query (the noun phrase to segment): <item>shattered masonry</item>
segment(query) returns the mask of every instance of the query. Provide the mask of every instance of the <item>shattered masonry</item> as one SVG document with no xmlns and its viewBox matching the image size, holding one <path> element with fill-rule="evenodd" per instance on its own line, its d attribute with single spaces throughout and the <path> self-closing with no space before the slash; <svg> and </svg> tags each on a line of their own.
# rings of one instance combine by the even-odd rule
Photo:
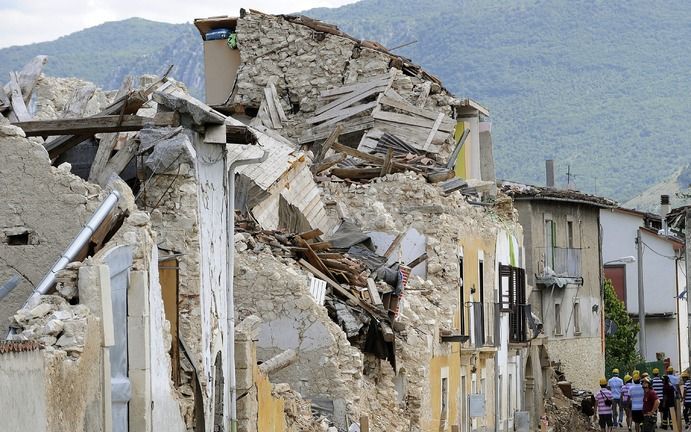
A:
<svg viewBox="0 0 691 432">
<path fill-rule="evenodd" d="M 230 430 L 234 421 L 239 431 L 474 430 L 513 430 L 516 411 L 535 424 L 541 414 L 574 410 L 555 387 L 548 349 L 536 328 L 528 328 L 527 299 L 518 302 L 521 286 L 507 281 L 525 270 L 523 233 L 511 198 L 496 189 L 489 112 L 475 102 L 451 95 L 433 75 L 375 43 L 353 39 L 332 26 L 303 17 L 243 13 L 242 18 L 216 18 L 195 21 L 202 34 L 230 23 L 237 34 L 240 63 L 230 94 L 212 108 L 188 95 L 182 85 L 166 77 L 128 78 L 118 91 L 105 92 L 79 80 L 44 77 L 40 72 L 46 57 L 36 58 L 0 89 L 0 185 L 6 205 L 0 207 L 0 294 L 0 319 L 12 326 L 10 341 L 0 343 L 0 408 L 19 412 L 9 431 L 29 424 L 37 430 L 134 430 L 209 431 Z M 117 204 L 92 227 L 103 201 L 117 194 Z M 205 40 L 205 49 L 215 46 L 228 50 L 225 40 Z M 46 291 L 32 294 L 46 277 L 52 282 Z M 576 414 L 566 430 L 578 430 L 582 421 Z"/>
</svg>

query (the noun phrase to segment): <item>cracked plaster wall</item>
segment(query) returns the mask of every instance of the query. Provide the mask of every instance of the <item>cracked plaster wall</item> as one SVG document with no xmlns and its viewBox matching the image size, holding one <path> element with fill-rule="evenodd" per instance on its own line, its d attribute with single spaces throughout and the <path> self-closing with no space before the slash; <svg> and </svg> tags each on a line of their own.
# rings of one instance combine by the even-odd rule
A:
<svg viewBox="0 0 691 432">
<path fill-rule="evenodd" d="M 0 327 L 4 328 L 9 324 L 8 317 L 21 307 L 35 286 L 50 269 L 100 203 L 103 196 L 99 186 L 85 182 L 81 179 L 61 169 L 52 167 L 45 151 L 41 146 L 23 138 L 23 130 L 10 126 L 0 126 L 0 158 L 3 162 L 0 166 L 0 194 L 3 198 L 0 208 L 0 285 L 14 275 L 21 276 L 21 282 L 13 292 L 0 303 Z M 29 245 L 8 245 L 5 233 L 19 229 L 29 230 Z"/>
</svg>

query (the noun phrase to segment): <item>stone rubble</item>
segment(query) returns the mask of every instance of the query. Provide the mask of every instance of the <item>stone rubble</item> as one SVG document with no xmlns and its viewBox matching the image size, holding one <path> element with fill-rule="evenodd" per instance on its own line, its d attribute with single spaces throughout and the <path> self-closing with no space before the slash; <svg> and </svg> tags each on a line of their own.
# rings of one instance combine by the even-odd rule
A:
<svg viewBox="0 0 691 432">
<path fill-rule="evenodd" d="M 18 340 L 35 340 L 41 343 L 47 351 L 63 351 L 68 354 L 70 358 L 77 359 L 84 348 L 84 339 L 87 327 L 87 321 L 91 315 L 89 308 L 81 304 L 70 305 L 64 297 L 57 295 L 44 295 L 39 298 L 38 304 L 21 309 L 13 316 L 13 326 L 17 329 L 13 339 Z"/>
</svg>

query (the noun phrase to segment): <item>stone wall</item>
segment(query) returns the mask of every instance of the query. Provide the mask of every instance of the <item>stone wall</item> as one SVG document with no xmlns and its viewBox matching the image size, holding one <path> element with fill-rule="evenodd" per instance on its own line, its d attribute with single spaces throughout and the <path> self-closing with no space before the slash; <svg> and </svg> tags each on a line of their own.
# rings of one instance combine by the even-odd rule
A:
<svg viewBox="0 0 691 432">
<path fill-rule="evenodd" d="M 41 145 L 33 143 L 25 138 L 22 130 L 15 127 L 5 125 L 0 127 L 0 158 L 3 162 L 0 168 L 0 191 L 4 201 L 0 208 L 0 284 L 5 284 L 12 276 L 18 276 L 21 281 L 11 294 L 0 303 L 0 328 L 6 328 L 9 323 L 8 318 L 23 305 L 34 287 L 51 268 L 100 203 L 102 195 L 100 187 L 86 182 L 64 170 L 51 167 L 47 154 Z"/>
<path fill-rule="evenodd" d="M 277 79 L 276 88 L 284 110 L 288 116 L 281 133 L 291 138 L 297 138 L 308 126 L 303 120 L 312 116 L 315 110 L 325 103 L 319 99 L 320 93 L 327 89 L 341 86 L 388 73 L 394 56 L 362 45 L 357 41 L 345 37 L 317 32 L 306 26 L 290 22 L 282 17 L 257 13 L 247 13 L 237 24 L 238 41 L 242 62 L 237 75 L 236 95 L 231 102 L 253 108 L 259 108 L 263 95 L 263 90 L 270 78 Z M 431 92 L 424 107 L 449 114 L 452 110 L 451 106 L 461 103 L 435 83 L 431 83 Z M 415 100 L 422 91 L 425 80 L 411 76 L 400 76 L 393 88 L 405 98 Z"/>
<path fill-rule="evenodd" d="M 561 364 L 561 369 L 565 374 L 567 380 L 571 382 L 574 388 L 596 391 L 599 389 L 598 379 L 604 375 L 605 367 L 604 358 L 601 341 L 598 337 L 583 337 L 560 340 L 551 340 L 547 343 L 551 360 Z"/>
</svg>

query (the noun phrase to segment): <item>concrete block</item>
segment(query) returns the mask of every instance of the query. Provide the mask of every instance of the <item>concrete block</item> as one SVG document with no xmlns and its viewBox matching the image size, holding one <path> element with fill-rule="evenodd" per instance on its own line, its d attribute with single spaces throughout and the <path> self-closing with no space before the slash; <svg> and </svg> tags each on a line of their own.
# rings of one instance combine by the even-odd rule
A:
<svg viewBox="0 0 691 432">
<path fill-rule="evenodd" d="M 254 385 L 253 373 L 253 369 L 243 368 L 236 368 L 236 383 L 238 392 L 243 391 L 247 391 L 253 387 Z"/>
<path fill-rule="evenodd" d="M 81 266 L 79 270 L 78 289 L 81 303 L 89 307 L 92 313 L 101 319 L 102 331 L 102 346 L 109 347 L 114 345 L 113 314 L 110 281 L 110 275 L 109 268 L 104 265 L 96 265 L 94 266 Z"/>
<path fill-rule="evenodd" d="M 237 368 L 251 368 L 257 364 L 256 347 L 255 343 L 252 341 L 236 341 L 235 345 L 235 364 Z"/>
<path fill-rule="evenodd" d="M 149 316 L 142 317 L 128 317 L 128 357 L 129 369 L 149 370 L 151 366 L 150 360 L 151 356 L 150 349 L 150 333 Z"/>
<path fill-rule="evenodd" d="M 129 427 L 130 432 L 148 432 L 152 430 L 151 393 L 151 380 L 150 371 L 146 370 L 129 370 L 129 377 L 131 385 L 132 393 L 131 399 L 129 405 Z"/>
<path fill-rule="evenodd" d="M 131 271 L 129 275 L 128 300 L 128 316 L 136 317 L 149 316 L 149 273 L 146 271 Z"/>
</svg>

